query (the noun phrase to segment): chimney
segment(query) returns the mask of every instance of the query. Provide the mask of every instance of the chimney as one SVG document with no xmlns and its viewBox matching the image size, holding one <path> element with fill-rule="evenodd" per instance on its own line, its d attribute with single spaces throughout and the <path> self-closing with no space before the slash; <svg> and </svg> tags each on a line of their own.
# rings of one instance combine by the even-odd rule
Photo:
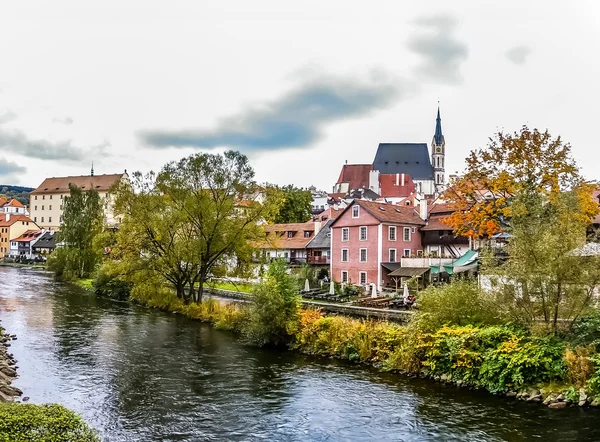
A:
<svg viewBox="0 0 600 442">
<path fill-rule="evenodd" d="M 399 173 L 397 173 L 396 176 L 396 184 L 394 185 L 399 186 Z"/>
<path fill-rule="evenodd" d="M 11 214 L 9 212 L 8 211 L 7 213 L 5 213 L 6 221 L 7 223 L 10 219 Z"/>
<path fill-rule="evenodd" d="M 404 187 L 405 183 L 405 175 L 406 174 L 402 173 L 401 178 L 401 186 Z"/>
<path fill-rule="evenodd" d="M 426 221 L 428 216 L 427 200 L 423 199 L 419 201 L 420 207 L 420 217 L 424 220 Z"/>
</svg>

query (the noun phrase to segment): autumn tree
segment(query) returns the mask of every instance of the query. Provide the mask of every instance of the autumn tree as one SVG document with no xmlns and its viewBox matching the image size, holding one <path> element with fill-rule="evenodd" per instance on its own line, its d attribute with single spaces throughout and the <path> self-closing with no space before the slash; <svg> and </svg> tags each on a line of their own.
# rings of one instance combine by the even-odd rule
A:
<svg viewBox="0 0 600 442">
<path fill-rule="evenodd" d="M 496 233 L 504 231 L 511 222 L 511 202 L 516 193 L 551 195 L 566 189 L 574 189 L 583 182 L 576 164 L 571 154 L 571 146 L 567 143 L 563 143 L 560 137 L 554 138 L 547 131 L 543 132 L 524 126 L 520 131 L 510 134 L 499 132 L 490 140 L 486 148 L 472 151 L 466 160 L 467 165 L 466 172 L 445 192 L 444 197 L 456 203 L 457 211 L 446 220 L 456 234 L 473 238 L 488 238 Z"/>
</svg>

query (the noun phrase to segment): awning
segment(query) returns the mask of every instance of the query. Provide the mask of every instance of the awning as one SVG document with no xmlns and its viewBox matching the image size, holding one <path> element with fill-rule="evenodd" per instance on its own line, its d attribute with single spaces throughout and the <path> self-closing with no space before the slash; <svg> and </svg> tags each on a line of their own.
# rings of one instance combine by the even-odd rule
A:
<svg viewBox="0 0 600 442">
<path fill-rule="evenodd" d="M 391 272 L 392 272 L 399 268 L 402 265 L 398 262 L 383 262 L 385 263 L 381 263 L 381 266 L 385 268 L 387 270 Z"/>
<path fill-rule="evenodd" d="M 399 267 L 387 276 L 394 277 L 410 277 L 419 276 L 430 270 L 429 268 L 425 268 L 419 267 L 420 268 L 408 267 Z"/>
<path fill-rule="evenodd" d="M 453 268 L 453 267 L 450 263 L 449 265 L 435 266 L 430 266 L 431 273 L 433 274 L 444 273 L 444 272 L 450 275 L 454 273 Z"/>
<path fill-rule="evenodd" d="M 445 264 L 436 266 L 430 266 L 432 274 L 444 273 L 444 272 L 450 275 L 476 269 L 478 265 L 477 262 L 478 252 L 470 250 L 458 259 L 452 263 Z"/>
</svg>

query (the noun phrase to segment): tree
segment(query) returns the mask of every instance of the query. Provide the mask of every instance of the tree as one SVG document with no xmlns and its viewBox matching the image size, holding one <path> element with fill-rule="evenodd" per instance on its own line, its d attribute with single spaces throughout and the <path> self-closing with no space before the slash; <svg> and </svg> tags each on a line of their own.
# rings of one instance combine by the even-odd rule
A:
<svg viewBox="0 0 600 442">
<path fill-rule="evenodd" d="M 298 318 L 300 303 L 296 278 L 288 273 L 287 264 L 281 260 L 276 260 L 271 263 L 263 280 L 255 289 L 253 293 L 253 302 L 251 307 L 249 319 L 243 331 L 246 338 L 254 344 L 261 346 L 268 344 L 277 345 L 287 343 L 292 329 Z"/>
<path fill-rule="evenodd" d="M 589 209 L 591 194 L 589 186 L 582 183 L 574 189 L 549 194 L 517 192 L 512 202 L 511 237 L 508 246 L 508 260 L 501 265 L 488 270 L 497 276 L 495 292 L 500 295 L 499 300 L 506 307 L 509 314 L 516 320 L 530 325 L 540 321 L 556 334 L 562 326 L 568 329 L 578 317 L 587 312 L 600 285 L 600 256 L 582 256 L 580 251 L 586 240 L 586 229 L 593 215 Z"/>
<path fill-rule="evenodd" d="M 487 148 L 472 151 L 466 160 L 467 166 L 466 172 L 445 192 L 444 197 L 456 203 L 456 211 L 446 220 L 456 234 L 476 238 L 488 238 L 497 233 L 505 230 L 511 220 L 511 200 L 515 194 L 524 192 L 531 194 L 538 193 L 546 195 L 565 189 L 573 188 L 582 181 L 576 164 L 571 155 L 570 145 L 563 143 L 560 137 L 552 138 L 548 131 L 543 132 L 523 126 L 521 130 L 512 134 L 497 133 L 489 142 Z"/>
<path fill-rule="evenodd" d="M 81 278 L 88 276 L 92 273 L 101 258 L 102 248 L 98 243 L 97 238 L 103 230 L 103 212 L 102 203 L 98 192 L 92 189 L 84 192 L 77 186 L 69 184 L 70 194 L 64 201 L 64 208 L 60 231 L 57 236 L 62 246 L 58 248 L 49 264 L 57 275 L 74 276 Z"/>
<path fill-rule="evenodd" d="M 125 216 L 115 249 L 115 258 L 121 260 L 125 273 L 133 274 L 147 272 L 160 275 L 173 285 L 178 295 L 186 301 L 201 301 L 204 285 L 212 270 L 242 259 L 251 259 L 253 246 L 265 235 L 259 225 L 264 218 L 271 217 L 277 205 L 277 199 L 268 198 L 261 203 L 257 195 L 261 193 L 260 187 L 253 181 L 254 173 L 246 157 L 238 152 L 229 151 L 221 155 L 201 153 L 165 165 L 158 175 L 150 174 L 145 177 L 138 173 L 134 174 L 131 189 L 123 185 L 117 192 L 115 210 Z"/>
<path fill-rule="evenodd" d="M 269 221 L 276 223 L 303 223 L 312 219 L 312 194 L 310 190 L 299 188 L 291 185 L 280 187 L 275 187 L 281 192 L 283 200 L 278 212 Z"/>
</svg>

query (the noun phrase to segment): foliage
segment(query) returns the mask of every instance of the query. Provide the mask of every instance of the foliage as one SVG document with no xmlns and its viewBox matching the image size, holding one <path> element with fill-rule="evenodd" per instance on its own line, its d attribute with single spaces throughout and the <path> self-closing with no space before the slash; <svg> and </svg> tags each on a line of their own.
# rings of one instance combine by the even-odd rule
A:
<svg viewBox="0 0 600 442">
<path fill-rule="evenodd" d="M 431 286 L 419 293 L 417 301 L 419 308 L 413 321 L 423 330 L 430 331 L 435 330 L 446 324 L 463 325 L 471 324 L 476 325 L 488 325 L 497 324 L 501 319 L 500 310 L 490 295 L 481 290 L 475 280 L 467 279 L 453 279 L 450 283 L 438 287 Z"/>
<path fill-rule="evenodd" d="M 98 295 L 106 296 L 120 300 L 128 300 L 133 284 L 127 281 L 120 276 L 116 267 L 112 262 L 108 261 L 98 269 L 95 280 L 94 278 L 93 285 L 94 292 Z"/>
<path fill-rule="evenodd" d="M 305 286 L 305 281 L 308 279 L 310 287 L 314 288 L 318 286 L 318 282 L 316 269 L 312 266 L 305 263 L 300 268 L 297 274 L 297 282 L 299 290 L 303 290 Z"/>
<path fill-rule="evenodd" d="M 253 302 L 251 306 L 249 320 L 244 329 L 244 334 L 249 341 L 260 346 L 268 344 L 282 344 L 288 342 L 293 329 L 297 320 L 300 302 L 296 280 L 293 276 L 287 273 L 287 264 L 281 260 L 274 260 L 270 265 L 264 278 L 255 288 L 253 295 Z"/>
<path fill-rule="evenodd" d="M 254 289 L 254 284 L 242 282 L 226 281 L 222 281 L 212 280 L 207 283 L 207 287 L 217 289 L 233 291 L 241 292 L 246 293 L 252 293 Z"/>
<path fill-rule="evenodd" d="M 70 194 L 64 201 L 64 208 L 60 231 L 57 235 L 58 241 L 63 243 L 62 247 L 57 249 L 58 256 L 54 257 L 48 264 L 49 268 L 54 271 L 56 277 L 70 279 L 74 277 L 80 278 L 89 277 L 101 259 L 102 246 L 97 243 L 96 237 L 102 232 L 103 220 L 103 211 L 101 199 L 97 191 L 90 189 L 84 192 L 77 185 L 69 184 Z"/>
<path fill-rule="evenodd" d="M 576 319 L 573 323 L 572 330 L 570 336 L 571 341 L 576 345 L 587 345 L 592 344 L 597 347 L 600 345 L 600 311 L 593 309 L 590 313 L 581 317 Z"/>
<path fill-rule="evenodd" d="M 564 359 L 567 371 L 567 379 L 569 383 L 577 387 L 577 388 L 584 387 L 588 379 L 592 376 L 594 369 L 594 364 L 591 358 L 595 351 L 594 346 L 579 346 L 572 349 L 566 348 Z"/>
<path fill-rule="evenodd" d="M 597 353 L 590 357 L 590 361 L 594 364 L 594 371 L 587 383 L 587 387 L 590 393 L 594 395 L 600 395 L 600 354 Z"/>
<path fill-rule="evenodd" d="M 14 198 L 26 206 L 30 203 L 30 192 L 34 190 L 33 188 L 25 187 L 21 186 L 7 185 L 0 185 L 0 196 L 4 196 L 9 200 Z"/>
<path fill-rule="evenodd" d="M 564 144 L 560 137 L 552 138 L 548 131 L 540 132 L 536 129 L 531 130 L 525 126 L 520 131 L 512 134 L 497 133 L 494 138 L 490 138 L 487 148 L 472 151 L 467 159 L 467 171 L 446 191 L 445 198 L 456 203 L 456 211 L 446 220 L 457 234 L 474 238 L 489 238 L 494 234 L 504 230 L 513 214 L 511 207 L 512 198 L 519 193 L 545 195 L 558 194 L 561 190 L 577 188 L 582 182 L 577 165 L 571 155 L 571 148 L 569 144 Z M 583 191 L 580 196 L 586 200 L 587 209 L 593 212 L 598 209 L 588 203 L 592 200 Z"/>
<path fill-rule="evenodd" d="M 267 220 L 274 223 L 303 223 L 312 219 L 312 193 L 309 189 L 298 188 L 292 185 L 288 185 L 282 187 L 272 186 L 272 193 L 279 192 L 281 196 L 282 200 L 277 211 L 270 217 Z"/>
<path fill-rule="evenodd" d="M 91 442 L 100 440 L 95 431 L 89 428 L 85 422 L 77 415 L 71 411 L 59 405 L 10 404 L 0 404 L 0 442 Z"/>
<path fill-rule="evenodd" d="M 186 302 L 201 300 L 204 284 L 213 271 L 232 261 L 249 260 L 252 256 L 253 246 L 264 234 L 258 224 L 265 217 L 270 216 L 276 205 L 276 200 L 268 199 L 263 203 L 259 202 L 260 189 L 253 180 L 254 173 L 246 157 L 238 152 L 227 151 L 223 155 L 207 154 L 195 154 L 176 162 L 166 164 L 158 175 L 152 173 L 142 176 L 139 172 L 132 174 L 132 186 L 123 185 L 117 190 L 116 211 L 125 216 L 112 254 L 123 265 L 123 274 L 152 273 L 159 275 L 171 284 L 179 297 Z"/>
<path fill-rule="evenodd" d="M 586 228 L 590 221 L 584 200 L 577 189 L 546 196 L 537 193 L 516 195 L 512 203 L 511 240 L 507 247 L 509 260 L 500 267 L 486 269 L 497 278 L 497 286 L 494 290 L 499 297 L 499 302 L 507 308 L 513 319 L 530 325 L 541 319 L 548 329 L 557 334 L 560 328 L 568 330 L 575 319 L 588 312 L 591 306 L 595 292 L 600 282 L 600 258 L 593 256 L 587 257 L 579 256 L 576 251 L 585 244 Z"/>
</svg>

